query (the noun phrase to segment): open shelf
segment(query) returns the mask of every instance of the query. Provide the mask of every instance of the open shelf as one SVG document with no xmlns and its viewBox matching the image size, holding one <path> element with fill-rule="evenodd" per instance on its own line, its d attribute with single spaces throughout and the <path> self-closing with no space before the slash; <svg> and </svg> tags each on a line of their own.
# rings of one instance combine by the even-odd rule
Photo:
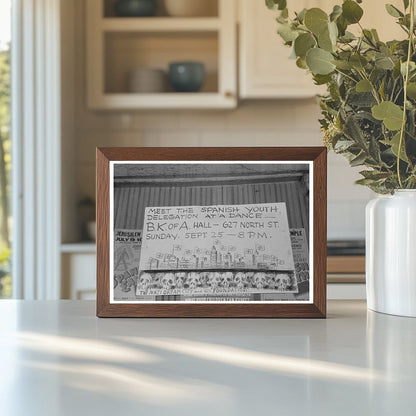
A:
<svg viewBox="0 0 416 416">
<path fill-rule="evenodd" d="M 140 94 L 123 93 L 119 94 L 106 94 L 101 97 L 100 102 L 96 107 L 104 109 L 114 108 L 121 109 L 159 109 L 163 108 L 180 109 L 198 109 L 209 108 L 213 109 L 224 108 L 235 108 L 235 103 L 233 97 L 221 96 L 216 93 L 168 93 Z"/>
<path fill-rule="evenodd" d="M 86 242 L 68 243 L 62 243 L 60 249 L 61 253 L 72 254 L 82 253 L 85 254 L 95 254 L 96 252 L 96 246 L 95 242 L 89 241 L 84 241 Z"/>
<path fill-rule="evenodd" d="M 201 31 L 207 31 L 218 30 L 220 26 L 220 20 L 214 17 L 198 18 L 178 18 L 166 17 L 144 18 L 111 18 L 103 19 L 101 25 L 102 30 L 108 32 L 115 31 L 119 32 L 123 31 L 152 32 L 159 31 L 157 32 L 176 31 L 192 31 L 196 32 Z"/>
<path fill-rule="evenodd" d="M 196 17 L 218 17 L 219 13 L 219 0 L 204 0 L 203 9 L 197 16 L 193 17 L 186 17 L 186 19 L 193 19 Z M 116 17 L 115 10 L 115 4 L 117 0 L 98 0 L 102 3 L 103 9 L 102 16 L 106 19 Z M 157 12 L 155 17 L 141 17 L 138 19 L 152 19 L 160 17 L 173 18 L 175 17 L 169 15 L 168 8 L 165 4 L 166 0 L 156 0 L 157 4 Z M 120 19 L 127 20 L 134 19 L 133 17 L 120 17 Z"/>
<path fill-rule="evenodd" d="M 237 104 L 236 47 L 236 12 L 234 3 L 227 0 L 212 0 L 217 10 L 215 16 L 193 17 L 169 17 L 161 6 L 157 17 L 114 17 L 113 1 L 89 0 L 86 5 L 87 9 L 87 91 L 88 107 L 96 110 L 143 109 L 167 109 L 171 108 L 184 109 L 226 109 L 235 108 Z M 169 84 L 154 93 L 138 93 L 129 89 L 129 74 L 143 68 L 161 70 L 168 74 L 169 63 L 191 61 L 203 63 L 205 70 L 205 81 L 200 91 L 189 93 L 176 93 Z M 141 91 L 153 91 L 150 87 Z"/>
<path fill-rule="evenodd" d="M 170 63 L 180 61 L 198 61 L 204 64 L 206 76 L 200 92 L 192 93 L 193 97 L 202 93 L 218 93 L 218 40 L 216 32 L 191 33 L 187 32 L 140 33 L 134 32 L 113 32 L 105 34 L 104 44 L 105 64 L 105 83 L 104 90 L 105 94 L 131 94 L 128 88 L 129 71 L 139 68 L 149 68 L 163 70 L 167 76 Z M 167 82 L 166 90 L 155 95 L 175 93 Z M 190 93 L 176 94 L 175 100 L 186 98 Z"/>
</svg>

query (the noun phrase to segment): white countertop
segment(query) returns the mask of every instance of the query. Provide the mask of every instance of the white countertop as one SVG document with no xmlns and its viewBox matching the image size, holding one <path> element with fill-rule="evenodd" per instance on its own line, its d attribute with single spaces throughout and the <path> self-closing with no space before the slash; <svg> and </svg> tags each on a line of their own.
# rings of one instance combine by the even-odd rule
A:
<svg viewBox="0 0 416 416">
<path fill-rule="evenodd" d="M 0 301 L 0 416 L 129 415 L 272 415 L 416 415 L 416 319 L 395 317 L 367 311 L 364 301 L 329 301 L 327 320 L 169 319 L 99 319 L 95 317 L 95 303 L 84 301 Z"/>
</svg>

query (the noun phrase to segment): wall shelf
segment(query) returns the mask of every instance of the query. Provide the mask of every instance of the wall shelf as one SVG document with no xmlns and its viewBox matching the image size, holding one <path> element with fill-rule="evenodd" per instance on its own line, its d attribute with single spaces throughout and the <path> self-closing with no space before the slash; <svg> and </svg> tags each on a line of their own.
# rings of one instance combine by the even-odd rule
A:
<svg viewBox="0 0 416 416">
<path fill-rule="evenodd" d="M 96 246 L 95 242 L 91 242 L 87 242 L 65 243 L 61 244 L 61 245 L 60 249 L 61 253 L 74 254 L 82 253 L 89 254 L 95 254 L 96 252 Z"/>
<path fill-rule="evenodd" d="M 327 256 L 327 279 L 328 283 L 365 283 L 365 256 L 348 256 L 338 255 L 336 256 Z"/>
<path fill-rule="evenodd" d="M 213 17 L 201 18 L 198 17 L 192 18 L 154 17 L 156 18 L 107 18 L 101 19 L 101 30 L 106 32 L 115 31 L 157 32 L 174 31 L 216 31 L 221 29 L 221 19 Z"/>
<path fill-rule="evenodd" d="M 188 17 L 184 18 L 163 16 L 138 18 L 104 17 L 104 0 L 90 0 L 86 3 L 87 11 L 87 101 L 89 109 L 102 110 L 141 109 L 228 109 L 237 107 L 237 95 L 236 2 L 227 0 L 218 0 L 218 17 Z M 130 71 L 140 68 L 163 69 L 167 74 L 169 63 L 178 61 L 194 61 L 201 62 L 205 65 L 206 78 L 201 91 L 196 93 L 173 93 L 170 86 L 160 93 L 145 94 L 129 92 L 128 79 Z"/>
<path fill-rule="evenodd" d="M 95 108 L 104 109 L 110 109 L 114 108 L 121 109 L 158 109 L 162 108 L 181 109 L 201 109 L 234 108 L 235 106 L 233 100 L 226 97 L 222 97 L 215 93 L 182 93 L 146 94 L 140 94 L 123 93 L 119 94 L 105 94 Z"/>
</svg>

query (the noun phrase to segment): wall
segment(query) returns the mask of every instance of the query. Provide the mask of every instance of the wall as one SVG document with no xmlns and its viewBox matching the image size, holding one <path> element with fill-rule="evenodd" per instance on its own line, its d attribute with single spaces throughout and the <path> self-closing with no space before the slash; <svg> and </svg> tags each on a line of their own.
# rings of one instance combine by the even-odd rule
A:
<svg viewBox="0 0 416 416">
<path fill-rule="evenodd" d="M 202 185 L 197 185 L 178 183 L 168 187 L 165 183 L 155 186 L 148 186 L 129 184 L 115 184 L 114 195 L 114 227 L 125 229 L 143 229 L 144 213 L 146 207 L 217 205 L 224 205 L 284 202 L 287 208 L 289 228 L 305 228 L 308 236 L 309 229 L 306 190 L 302 192 L 300 178 L 282 181 L 276 178 L 276 182 L 265 183 L 259 180 L 248 183 L 214 185 L 210 184 Z M 135 215 L 128 214 L 133 212 Z"/>
<path fill-rule="evenodd" d="M 65 61 L 71 68 L 65 68 L 67 90 L 75 92 L 72 132 L 74 141 L 64 146 L 63 158 L 65 166 L 72 165 L 73 177 L 66 168 L 66 174 L 74 180 L 74 192 L 72 201 L 66 197 L 63 210 L 73 211 L 76 200 L 87 195 L 93 196 L 95 191 L 95 146 L 302 146 L 321 145 L 321 135 L 318 122 L 319 108 L 315 100 L 269 101 L 253 101 L 240 103 L 239 108 L 232 111 L 153 111 L 127 112 L 93 112 L 86 109 L 85 102 L 85 29 L 83 0 L 75 0 L 75 38 L 72 49 L 63 51 L 66 56 Z M 364 236 L 364 207 L 368 199 L 372 197 L 372 193 L 365 188 L 354 185 L 359 169 L 351 169 L 342 157 L 330 154 L 328 164 L 328 237 L 333 238 L 355 238 Z M 65 242 L 75 238 L 71 230 L 66 230 L 63 237 Z M 72 55 L 74 60 L 68 59 Z"/>
</svg>

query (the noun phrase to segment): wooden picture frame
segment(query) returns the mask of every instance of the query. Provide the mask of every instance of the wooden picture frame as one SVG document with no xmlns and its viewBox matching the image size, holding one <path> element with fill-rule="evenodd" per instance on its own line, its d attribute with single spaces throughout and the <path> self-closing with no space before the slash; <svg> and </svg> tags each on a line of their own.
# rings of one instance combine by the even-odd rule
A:
<svg viewBox="0 0 416 416">
<path fill-rule="evenodd" d="M 156 148 L 97 148 L 96 198 L 97 202 L 97 317 L 288 318 L 326 318 L 326 200 L 327 150 L 323 147 Z"/>
</svg>

